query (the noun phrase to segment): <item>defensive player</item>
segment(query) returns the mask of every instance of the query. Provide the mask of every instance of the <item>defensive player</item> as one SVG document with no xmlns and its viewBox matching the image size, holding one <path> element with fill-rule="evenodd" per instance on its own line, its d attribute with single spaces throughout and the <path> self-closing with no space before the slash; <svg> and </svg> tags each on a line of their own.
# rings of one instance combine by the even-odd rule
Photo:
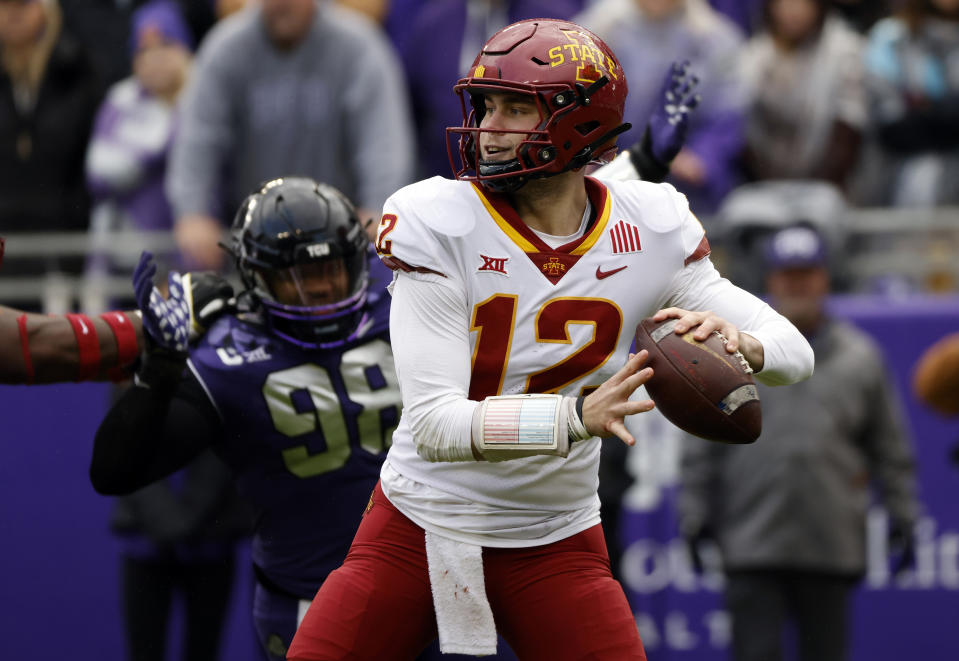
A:
<svg viewBox="0 0 959 661">
<path fill-rule="evenodd" d="M 134 279 L 147 333 L 157 344 L 145 357 L 134 382 L 108 413 L 97 433 L 90 473 L 95 489 L 103 494 L 124 494 L 177 470 L 205 448 L 212 447 L 235 472 L 240 491 L 258 511 L 252 551 L 257 582 L 253 614 L 261 642 L 272 659 L 283 659 L 297 622 L 297 612 L 344 557 L 399 417 L 400 401 L 388 339 L 389 300 L 384 290 L 386 269 L 376 264 L 371 274 L 369 243 L 351 204 L 336 190 L 308 179 L 270 181 L 246 200 L 236 216 L 231 244 L 239 271 L 249 290 L 238 300 L 242 312 L 221 316 L 193 348 L 187 347 L 186 308 L 177 274 L 171 274 L 170 297 L 164 300 L 153 286 L 154 266 L 147 256 L 141 262 Z"/>
<path fill-rule="evenodd" d="M 387 201 L 375 248 L 394 272 L 390 329 L 404 409 L 377 486 L 344 564 L 324 581 L 295 636 L 287 659 L 410 659 L 438 632 L 442 650 L 479 655 L 494 652 L 498 630 L 521 659 L 645 659 L 643 648 L 623 590 L 611 575 L 599 520 L 597 471 L 600 437 L 614 434 L 632 445 L 623 417 L 651 409 L 651 401 L 628 401 L 630 394 L 650 377 L 645 354 L 628 355 L 634 328 L 643 317 L 672 318 L 677 333 L 693 328 L 700 339 L 717 329 L 727 337 L 727 351 L 741 351 L 761 380 L 775 385 L 798 381 L 812 373 L 813 353 L 799 332 L 766 304 L 720 277 L 709 260 L 709 243 L 682 196 L 669 186 L 637 182 L 603 182 L 584 176 L 585 164 L 613 148 L 622 123 L 627 80 L 614 55 L 599 38 L 574 24 L 546 18 L 515 23 L 492 36 L 456 89 L 464 104 L 464 126 L 450 130 L 460 138 L 457 182 L 435 177 L 400 190 Z"/>
</svg>

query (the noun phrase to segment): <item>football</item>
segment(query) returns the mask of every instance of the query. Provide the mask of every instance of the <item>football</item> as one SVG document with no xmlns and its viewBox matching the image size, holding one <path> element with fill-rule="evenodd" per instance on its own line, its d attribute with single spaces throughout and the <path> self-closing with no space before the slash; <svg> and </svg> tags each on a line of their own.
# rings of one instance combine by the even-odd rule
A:
<svg viewBox="0 0 959 661">
<path fill-rule="evenodd" d="M 671 318 L 658 322 L 646 317 L 637 327 L 635 337 L 636 351 L 646 349 L 649 353 L 647 364 L 655 373 L 645 385 L 649 395 L 661 413 L 674 424 L 688 433 L 713 441 L 738 444 L 753 443 L 760 434 L 762 425 L 760 401 L 751 370 L 741 353 L 728 353 L 725 348 L 725 339 L 717 330 L 702 342 L 693 338 L 693 329 L 679 336 L 674 330 L 677 319 Z"/>
</svg>

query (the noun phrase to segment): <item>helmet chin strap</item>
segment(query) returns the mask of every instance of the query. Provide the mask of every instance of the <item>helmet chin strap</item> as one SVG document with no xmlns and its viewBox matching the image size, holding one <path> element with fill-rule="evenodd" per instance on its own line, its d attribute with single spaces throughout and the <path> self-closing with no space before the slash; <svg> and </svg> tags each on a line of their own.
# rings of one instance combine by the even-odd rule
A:
<svg viewBox="0 0 959 661">
<path fill-rule="evenodd" d="M 594 156 L 594 151 L 601 146 L 617 136 L 627 131 L 633 126 L 627 122 L 607 132 L 578 152 L 560 172 L 564 172 L 582 167 L 591 161 Z"/>
<path fill-rule="evenodd" d="M 495 177 L 521 171 L 522 165 L 517 157 L 506 161 L 496 161 L 482 160 L 478 161 L 478 173 L 483 177 Z M 509 193 L 518 190 L 532 177 L 519 175 L 511 177 L 505 176 L 501 178 L 482 180 L 482 185 L 489 190 L 498 193 Z"/>
</svg>

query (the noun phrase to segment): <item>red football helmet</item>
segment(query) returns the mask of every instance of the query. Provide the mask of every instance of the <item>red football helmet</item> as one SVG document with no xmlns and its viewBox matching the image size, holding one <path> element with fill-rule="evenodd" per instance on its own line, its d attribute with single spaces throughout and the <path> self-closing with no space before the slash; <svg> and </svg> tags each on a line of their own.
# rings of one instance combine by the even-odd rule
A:
<svg viewBox="0 0 959 661">
<path fill-rule="evenodd" d="M 516 190 L 531 179 L 550 176 L 581 167 L 616 150 L 616 137 L 631 127 L 622 123 L 627 84 L 623 69 L 610 49 L 600 38 L 577 24 L 555 19 L 529 19 L 507 26 L 491 37 L 475 60 L 467 77 L 459 80 L 454 89 L 460 98 L 464 121 L 462 126 L 447 128 L 447 142 L 451 165 L 456 179 L 477 181 L 490 191 L 505 192 Z M 486 110 L 483 95 L 492 92 L 516 93 L 533 97 L 540 113 L 541 123 L 531 131 L 509 131 L 478 128 Z M 507 161 L 484 161 L 479 159 L 478 134 L 483 132 L 522 133 L 527 137 L 517 147 L 517 158 Z M 454 162 L 452 135 L 458 135 L 459 167 Z"/>
</svg>

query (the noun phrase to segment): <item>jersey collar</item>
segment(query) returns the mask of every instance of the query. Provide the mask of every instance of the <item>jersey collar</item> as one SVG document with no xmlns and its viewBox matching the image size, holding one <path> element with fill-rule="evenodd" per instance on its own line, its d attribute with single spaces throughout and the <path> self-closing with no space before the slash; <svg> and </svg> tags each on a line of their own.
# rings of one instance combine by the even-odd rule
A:
<svg viewBox="0 0 959 661">
<path fill-rule="evenodd" d="M 586 177 L 585 182 L 587 194 L 595 214 L 595 218 L 582 237 L 553 249 L 538 236 L 523 222 L 510 204 L 507 195 L 487 192 L 475 183 L 471 185 L 489 214 L 500 229 L 521 249 L 528 254 L 535 253 L 556 253 L 580 256 L 588 251 L 602 235 L 609 217 L 611 206 L 607 187 L 593 177 Z"/>
</svg>

